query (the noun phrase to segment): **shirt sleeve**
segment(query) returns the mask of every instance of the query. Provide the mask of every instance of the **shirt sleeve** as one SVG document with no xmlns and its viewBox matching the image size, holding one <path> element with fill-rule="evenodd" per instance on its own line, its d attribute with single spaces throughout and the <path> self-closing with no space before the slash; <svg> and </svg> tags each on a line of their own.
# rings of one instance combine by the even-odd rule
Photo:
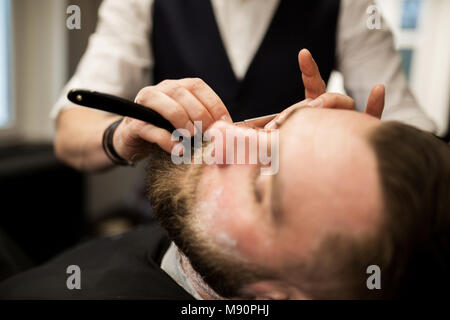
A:
<svg viewBox="0 0 450 320">
<path fill-rule="evenodd" d="M 69 90 L 73 88 L 81 88 L 108 93 L 132 100 L 140 89 L 152 82 L 151 77 L 153 66 L 153 58 L 150 46 L 151 14 L 153 0 L 104 0 L 99 9 L 99 20 L 95 32 L 90 36 L 88 46 L 73 76 L 63 89 L 51 112 L 51 118 L 56 119 L 61 110 L 75 106 L 66 97 Z"/>
<path fill-rule="evenodd" d="M 382 120 L 397 120 L 431 132 L 436 132 L 436 125 L 426 114 L 419 105 L 409 88 L 406 78 L 402 69 L 400 53 L 395 48 L 392 33 L 386 21 L 381 17 L 381 29 L 369 29 L 366 24 L 370 16 L 366 9 L 375 3 L 371 0 L 342 0 L 338 25 L 337 46 L 337 69 L 343 74 L 345 90 L 355 101 L 356 106 L 359 111 L 364 111 L 370 91 L 377 84 L 384 84 L 386 88 L 386 102 Z"/>
</svg>

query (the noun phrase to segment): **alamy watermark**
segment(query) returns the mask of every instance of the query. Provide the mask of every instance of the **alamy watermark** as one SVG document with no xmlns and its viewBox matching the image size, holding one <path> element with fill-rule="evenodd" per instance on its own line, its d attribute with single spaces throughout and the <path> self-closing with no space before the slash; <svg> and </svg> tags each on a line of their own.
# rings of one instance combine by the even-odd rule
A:
<svg viewBox="0 0 450 320">
<path fill-rule="evenodd" d="M 381 288 L 381 270 L 379 266 L 377 265 L 371 265 L 367 267 L 366 272 L 366 273 L 371 275 L 367 278 L 366 285 L 369 290 L 380 290 Z"/>
<path fill-rule="evenodd" d="M 66 285 L 69 290 L 81 290 L 81 270 L 79 266 L 77 265 L 71 265 L 67 267 L 66 272 L 66 273 L 70 275 L 67 279 L 66 281 Z"/>
<path fill-rule="evenodd" d="M 66 27 L 70 30 L 80 30 L 81 28 L 81 10 L 79 6 L 75 5 L 69 5 L 66 10 L 66 14 L 69 15 L 66 20 Z"/>
<path fill-rule="evenodd" d="M 366 25 L 369 30 L 378 30 L 382 29 L 382 26 L 381 13 L 377 5 L 371 5 L 367 8 L 366 12 L 369 16 L 366 22 Z"/>
<path fill-rule="evenodd" d="M 204 135 L 198 134 L 194 135 L 193 140 L 193 144 L 196 154 L 192 155 L 191 150 L 192 143 L 188 129 L 177 129 L 172 134 L 172 141 L 180 142 L 172 149 L 171 158 L 174 164 L 200 164 L 204 163 L 208 165 L 217 164 L 221 165 L 224 164 L 239 164 L 262 165 L 260 170 L 262 175 L 273 175 L 277 173 L 279 168 L 279 130 L 266 131 L 261 129 L 246 129 L 240 128 L 238 129 L 231 127 L 222 130 L 212 127 L 205 131 Z M 197 128 L 197 132 L 202 132 L 202 121 L 195 121 L 193 125 Z M 209 142 L 207 148 L 203 150 L 204 142 Z"/>
</svg>

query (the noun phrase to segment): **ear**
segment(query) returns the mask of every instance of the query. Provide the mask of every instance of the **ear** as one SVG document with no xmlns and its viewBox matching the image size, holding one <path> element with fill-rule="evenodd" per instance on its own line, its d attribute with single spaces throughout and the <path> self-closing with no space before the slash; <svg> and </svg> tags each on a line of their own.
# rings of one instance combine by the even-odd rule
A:
<svg viewBox="0 0 450 320">
<path fill-rule="evenodd" d="M 268 280 L 266 281 L 260 281 L 246 286 L 241 290 L 243 295 L 245 299 L 264 300 L 305 300 L 309 299 L 306 295 L 301 292 L 301 290 L 294 286 L 283 281 Z"/>
</svg>

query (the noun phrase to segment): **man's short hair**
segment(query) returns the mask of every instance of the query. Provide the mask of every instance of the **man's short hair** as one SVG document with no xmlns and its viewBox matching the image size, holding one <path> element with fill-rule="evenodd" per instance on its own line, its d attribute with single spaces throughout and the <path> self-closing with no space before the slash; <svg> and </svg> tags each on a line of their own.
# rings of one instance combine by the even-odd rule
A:
<svg viewBox="0 0 450 320">
<path fill-rule="evenodd" d="M 387 298 L 414 297 L 428 297 L 438 295 L 449 288 L 450 280 L 449 272 L 450 266 L 450 147 L 430 134 L 409 126 L 395 122 L 383 123 L 374 131 L 369 140 L 376 154 L 384 201 L 385 226 L 381 234 L 388 246 L 391 257 L 382 271 L 382 296 Z"/>
<path fill-rule="evenodd" d="M 450 242 L 450 147 L 432 135 L 407 125 L 396 122 L 386 122 L 374 129 L 369 136 L 369 142 L 376 156 L 382 194 L 382 223 L 378 228 L 376 236 L 357 239 L 344 235 L 330 235 L 322 244 L 314 259 L 305 270 L 314 270 L 314 272 L 301 272 L 299 286 L 306 285 L 305 290 L 312 298 L 388 299 L 397 298 L 439 296 L 444 290 L 448 290 L 450 282 L 449 270 Z M 370 275 L 365 272 L 370 265 L 377 265 L 381 271 L 381 289 L 369 289 L 366 282 Z M 314 281 L 315 273 L 321 281 Z"/>
</svg>

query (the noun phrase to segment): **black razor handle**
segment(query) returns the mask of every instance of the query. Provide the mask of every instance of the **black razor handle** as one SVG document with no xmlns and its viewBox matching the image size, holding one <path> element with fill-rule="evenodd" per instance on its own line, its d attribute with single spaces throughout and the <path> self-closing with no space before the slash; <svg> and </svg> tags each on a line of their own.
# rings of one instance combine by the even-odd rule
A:
<svg viewBox="0 0 450 320">
<path fill-rule="evenodd" d="M 172 133 L 175 129 L 171 123 L 155 111 L 144 106 L 122 98 L 112 95 L 88 90 L 74 89 L 69 92 L 67 96 L 70 101 L 74 103 L 82 106 L 96 109 L 132 118 L 143 121 L 164 129 Z"/>
</svg>

